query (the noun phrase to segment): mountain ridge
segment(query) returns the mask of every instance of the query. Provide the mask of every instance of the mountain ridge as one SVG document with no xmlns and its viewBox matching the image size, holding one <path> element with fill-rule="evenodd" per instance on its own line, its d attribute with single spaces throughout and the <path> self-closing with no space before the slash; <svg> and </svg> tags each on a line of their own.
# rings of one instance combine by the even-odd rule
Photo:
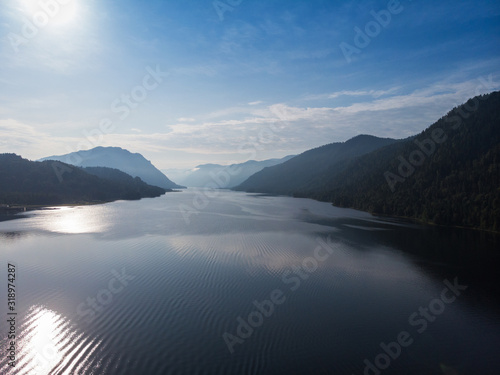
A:
<svg viewBox="0 0 500 375">
<path fill-rule="evenodd" d="M 234 190 L 290 195 L 298 197 L 306 197 L 329 202 L 337 206 L 359 209 L 376 214 L 412 218 L 422 222 L 475 228 L 500 232 L 500 91 L 488 94 L 477 96 L 454 108 L 420 133 L 384 146 L 363 155 L 345 159 L 341 163 L 333 164 L 309 178 L 298 170 L 293 176 L 285 168 L 295 159 L 271 168 L 275 183 L 264 179 L 263 174 L 271 175 L 266 169 L 251 177 Z M 282 185 L 292 178 L 302 181 L 308 180 L 299 187 Z"/>
<path fill-rule="evenodd" d="M 83 150 L 62 155 L 47 156 L 37 161 L 54 160 L 80 167 L 106 167 L 120 170 L 134 177 L 139 177 L 148 184 L 166 189 L 185 188 L 173 182 L 159 170 L 148 160 L 144 156 L 139 153 L 133 153 L 120 147 L 107 147 L 99 146 L 89 150 Z"/>
<path fill-rule="evenodd" d="M 261 161 L 249 160 L 242 163 L 236 163 L 229 165 L 225 165 L 210 163 L 197 165 L 194 169 L 190 170 L 180 171 L 177 180 L 190 187 L 198 187 L 215 186 L 218 188 L 231 188 L 240 184 L 252 175 L 266 167 L 283 163 L 293 157 L 293 155 L 289 155 L 282 158 L 274 158 Z"/>
<path fill-rule="evenodd" d="M 399 141 L 391 138 L 382 138 L 370 135 L 363 134 L 354 137 L 344 142 L 339 142 L 331 143 L 308 150 L 279 165 L 266 168 L 250 177 L 234 189 L 253 192 L 283 194 L 291 194 L 297 191 L 307 190 L 309 185 L 313 179 L 325 172 L 330 167 L 341 167 L 341 163 L 350 158 L 357 156 Z M 297 172 L 301 178 L 297 178 Z"/>
<path fill-rule="evenodd" d="M 165 194 L 168 190 L 159 187 L 148 185 L 138 177 L 134 178 L 118 170 L 102 167 L 97 171 L 86 171 L 82 168 L 77 167 L 57 161 L 31 161 L 14 154 L 0 154 L 0 203 L 6 205 L 49 205 L 72 204 L 101 203 L 119 200 L 135 200 L 147 197 L 157 197 Z M 101 174 L 100 178 L 95 174 Z"/>
</svg>

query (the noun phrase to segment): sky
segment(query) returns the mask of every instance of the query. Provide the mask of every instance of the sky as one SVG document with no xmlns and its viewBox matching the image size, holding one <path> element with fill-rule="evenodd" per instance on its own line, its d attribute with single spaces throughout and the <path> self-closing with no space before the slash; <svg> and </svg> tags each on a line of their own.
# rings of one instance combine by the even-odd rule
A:
<svg viewBox="0 0 500 375">
<path fill-rule="evenodd" d="M 281 157 L 333 142 L 341 142 L 360 134 L 402 138 L 419 133 L 468 98 L 500 89 L 500 2 L 488 0 L 463 1 L 393 0 L 389 1 L 263 0 L 147 0 L 3 0 L 0 9 L 0 153 L 13 152 L 31 160 L 101 146 L 118 146 L 143 155 L 160 169 L 191 168 L 204 163 L 224 164 Z"/>
</svg>

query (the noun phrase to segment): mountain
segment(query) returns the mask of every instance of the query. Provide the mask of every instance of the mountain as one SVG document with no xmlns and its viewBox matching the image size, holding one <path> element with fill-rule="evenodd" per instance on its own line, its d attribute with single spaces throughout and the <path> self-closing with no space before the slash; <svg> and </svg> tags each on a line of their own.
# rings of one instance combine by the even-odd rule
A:
<svg viewBox="0 0 500 375">
<path fill-rule="evenodd" d="M 500 231 L 500 92 L 494 92 L 488 95 L 478 96 L 455 108 L 442 118 L 418 135 L 395 146 L 380 150 L 352 162 L 349 166 L 350 173 L 343 172 L 335 176 L 329 188 L 322 191 L 318 190 L 316 198 L 330 201 L 339 206 L 352 207 L 381 214 L 414 218 L 430 223 L 471 227 L 495 231 Z"/>
<path fill-rule="evenodd" d="M 172 172 L 176 173 L 177 179 L 180 183 L 190 187 L 196 187 L 215 186 L 219 188 L 230 188 L 240 184 L 252 175 L 258 172 L 264 168 L 280 164 L 292 158 L 294 156 L 287 156 L 280 159 L 270 159 L 262 161 L 257 161 L 251 160 L 246 162 L 227 166 L 216 164 L 206 164 L 200 165 L 192 170 L 173 170 Z"/>
<path fill-rule="evenodd" d="M 160 195 L 158 194 L 162 192 L 173 191 L 170 189 L 165 189 L 155 186 L 149 185 L 138 177 L 133 177 L 117 169 L 102 167 L 86 167 L 81 169 L 87 173 L 96 176 L 101 179 L 115 182 L 131 190 L 136 194 L 136 198 L 131 199 L 138 199 L 143 196 L 146 197 L 155 197 Z M 127 195 L 131 197 L 131 194 Z"/>
<path fill-rule="evenodd" d="M 117 147 L 97 147 L 90 150 L 75 152 L 63 155 L 46 157 L 38 161 L 54 160 L 81 167 L 105 167 L 117 169 L 134 177 L 139 177 L 148 184 L 166 189 L 183 188 L 185 187 L 176 184 L 170 180 L 148 160 L 138 153 L 132 153 L 127 150 Z"/>
<path fill-rule="evenodd" d="M 450 112 L 419 134 L 350 160 L 340 169 L 330 169 L 313 179 L 306 189 L 288 188 L 275 180 L 266 187 L 275 191 L 332 202 L 336 206 L 356 208 L 378 214 L 407 217 L 430 223 L 478 228 L 500 232 L 500 91 L 488 94 L 475 97 Z M 254 180 L 254 176 L 240 186 L 253 191 L 264 191 Z M 287 175 L 285 170 L 274 171 L 290 181 L 294 176 Z M 274 168 L 285 168 L 285 164 Z M 304 175 L 295 177 L 302 179 Z"/>
<path fill-rule="evenodd" d="M 305 152 L 279 165 L 266 168 L 250 177 L 234 189 L 243 191 L 291 195 L 299 192 L 316 191 L 322 184 L 324 176 L 328 176 L 344 168 L 348 160 L 367 153 L 387 145 L 394 144 L 396 140 L 388 138 L 380 138 L 368 135 L 359 135 L 345 142 L 328 144 Z"/>
<path fill-rule="evenodd" d="M 139 178 L 133 178 L 120 171 L 107 168 L 90 168 L 86 170 L 56 161 L 33 162 L 14 154 L 0 154 L 0 203 L 10 205 L 42 205 L 95 203 L 106 202 L 123 199 L 127 200 L 138 199 L 146 197 L 157 197 L 164 194 L 166 190 L 160 187 L 147 185 Z"/>
</svg>

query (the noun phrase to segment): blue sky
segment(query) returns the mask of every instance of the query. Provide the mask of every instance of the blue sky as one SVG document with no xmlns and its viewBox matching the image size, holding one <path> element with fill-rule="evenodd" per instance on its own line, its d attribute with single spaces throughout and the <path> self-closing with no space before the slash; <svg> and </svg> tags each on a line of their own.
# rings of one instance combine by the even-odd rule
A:
<svg viewBox="0 0 500 375">
<path fill-rule="evenodd" d="M 328 1 L 172 0 L 166 1 L 96 0 L 4 0 L 0 9 L 0 152 L 13 152 L 30 159 L 100 146 L 119 146 L 142 154 L 160 168 L 189 168 L 202 163 L 231 163 L 254 159 L 260 160 L 294 154 L 328 143 L 346 140 L 358 134 L 400 138 L 420 132 L 456 105 L 475 95 L 500 89 L 500 3 L 492 1 Z M 351 54 L 345 54 L 340 45 L 353 47 Z M 375 19 L 373 12 L 381 15 L 381 21 Z"/>
</svg>

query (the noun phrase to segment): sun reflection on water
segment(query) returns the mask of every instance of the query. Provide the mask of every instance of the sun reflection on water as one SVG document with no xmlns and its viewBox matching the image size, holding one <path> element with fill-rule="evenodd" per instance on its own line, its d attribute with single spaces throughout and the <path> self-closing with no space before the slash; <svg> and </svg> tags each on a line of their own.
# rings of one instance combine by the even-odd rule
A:
<svg viewBox="0 0 500 375">
<path fill-rule="evenodd" d="M 0 362 L 0 372 L 7 375 L 34 374 L 40 375 L 53 374 L 69 374 L 74 373 L 75 369 L 82 370 L 87 374 L 89 369 L 88 359 L 99 345 L 95 341 L 84 337 L 83 333 L 78 333 L 71 325 L 69 320 L 54 311 L 42 306 L 32 306 L 29 310 L 25 320 L 21 327 L 21 333 L 18 339 L 17 354 L 17 362 L 14 368 Z"/>
<path fill-rule="evenodd" d="M 94 206 L 90 206 L 88 207 L 59 207 L 53 210 L 42 211 L 36 215 L 36 220 L 38 221 L 38 225 L 41 229 L 59 233 L 76 234 L 104 232 L 108 227 L 105 219 L 104 218 L 104 212 L 102 208 Z"/>
<path fill-rule="evenodd" d="M 73 334 L 68 321 L 55 312 L 42 306 L 34 305 L 28 311 L 24 321 L 20 327 L 16 342 L 16 362 L 15 367 L 11 367 L 6 363 L 0 360 L 0 373 L 7 375 L 35 374 L 39 375 L 43 375 L 52 373 L 62 361 L 64 356 L 64 347 L 68 340 Z"/>
<path fill-rule="evenodd" d="M 62 358 L 62 354 L 58 342 L 70 333 L 66 331 L 63 318 L 53 311 L 40 307 L 33 307 L 31 312 L 29 321 L 27 323 L 26 332 L 29 332 L 26 337 L 21 343 L 22 351 L 26 353 L 26 357 L 31 363 L 28 365 L 38 374 L 47 374 L 59 363 Z"/>
</svg>

